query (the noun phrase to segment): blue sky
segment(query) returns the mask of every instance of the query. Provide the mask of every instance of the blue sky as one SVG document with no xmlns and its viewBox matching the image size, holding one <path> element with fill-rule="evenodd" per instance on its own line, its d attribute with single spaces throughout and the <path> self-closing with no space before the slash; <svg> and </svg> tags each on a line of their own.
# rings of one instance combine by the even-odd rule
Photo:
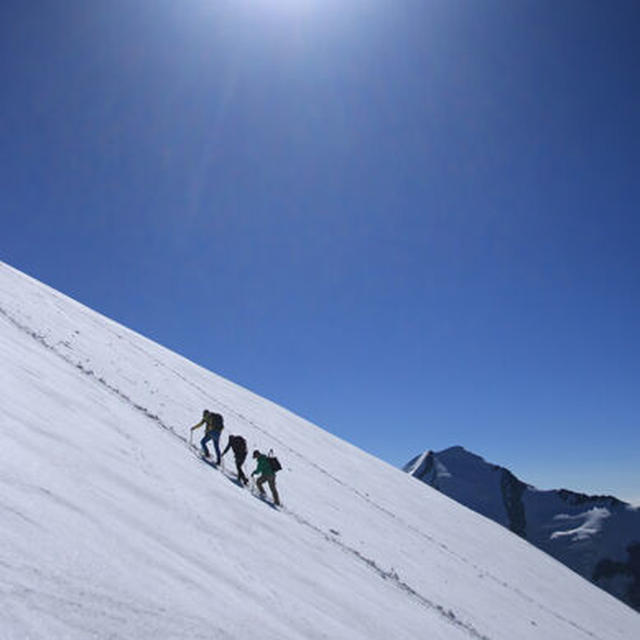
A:
<svg viewBox="0 0 640 640">
<path fill-rule="evenodd" d="M 3 260 L 214 371 L 273 400 L 395 465 L 401 465 L 420 451 L 460 444 L 542 488 L 560 487 L 640 499 L 640 217 L 640 47 L 637 36 L 640 8 L 636 2 L 553 1 L 481 2 L 410 0 L 149 0 L 97 2 L 44 0 L 33 3 L 6 0 L 0 7 L 0 207 Z"/>
</svg>

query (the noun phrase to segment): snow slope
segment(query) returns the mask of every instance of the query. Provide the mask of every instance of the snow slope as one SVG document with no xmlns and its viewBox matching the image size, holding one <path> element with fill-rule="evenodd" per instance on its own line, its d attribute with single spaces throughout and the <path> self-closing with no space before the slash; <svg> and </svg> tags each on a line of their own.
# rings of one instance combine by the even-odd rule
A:
<svg viewBox="0 0 640 640">
<path fill-rule="evenodd" d="M 174 638 L 241 638 L 448 639 L 629 640 L 640 637 L 639 615 L 504 528 L 283 409 L 227 381 L 0 263 L 0 514 L 0 639 Z M 189 427 L 197 422 L 204 407 L 224 414 L 227 433 L 243 433 L 251 447 L 274 448 L 283 465 L 277 481 L 285 507 L 277 511 L 193 456 L 186 444 Z"/>
<path fill-rule="evenodd" d="M 487 462 L 482 458 L 458 446 L 438 452 L 429 451 L 416 457 L 404 467 L 407 472 L 459 502 L 508 528 L 622 600 L 640 611 L 640 509 L 610 496 L 590 496 L 562 489 L 542 491 L 521 481 L 506 468 Z"/>
</svg>

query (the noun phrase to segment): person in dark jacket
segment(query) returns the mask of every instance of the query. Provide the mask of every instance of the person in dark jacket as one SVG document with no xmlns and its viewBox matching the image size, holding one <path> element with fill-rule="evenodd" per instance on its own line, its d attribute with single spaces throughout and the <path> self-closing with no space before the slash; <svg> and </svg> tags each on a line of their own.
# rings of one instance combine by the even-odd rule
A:
<svg viewBox="0 0 640 640">
<path fill-rule="evenodd" d="M 191 428 L 192 432 L 205 424 L 205 434 L 200 443 L 203 450 L 203 455 L 208 458 L 211 456 L 206 442 L 213 441 L 214 447 L 216 454 L 216 464 L 220 465 L 220 456 L 219 441 L 221 432 L 223 428 L 223 419 L 221 415 L 204 409 L 202 420 L 196 425 Z"/>
<path fill-rule="evenodd" d="M 261 497 L 265 495 L 265 492 L 263 486 L 265 482 L 268 484 L 273 497 L 274 504 L 278 506 L 280 505 L 279 497 L 276 486 L 275 478 L 275 474 L 271 467 L 267 456 L 263 454 L 258 450 L 254 450 L 253 454 L 253 458 L 257 460 L 257 467 L 250 475 L 261 474 L 256 483 Z"/>
<path fill-rule="evenodd" d="M 248 484 L 248 479 L 244 473 L 242 467 L 246 459 L 247 453 L 247 447 L 245 439 L 241 436 L 237 435 L 230 435 L 226 447 L 222 453 L 222 458 L 230 449 L 233 451 L 238 477 L 238 481 L 243 483 L 244 485 Z"/>
</svg>

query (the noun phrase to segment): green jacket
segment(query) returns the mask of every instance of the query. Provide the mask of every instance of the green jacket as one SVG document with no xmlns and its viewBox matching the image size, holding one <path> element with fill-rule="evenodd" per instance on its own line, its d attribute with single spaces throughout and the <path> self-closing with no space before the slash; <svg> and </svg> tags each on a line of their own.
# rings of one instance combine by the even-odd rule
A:
<svg viewBox="0 0 640 640">
<path fill-rule="evenodd" d="M 266 476 L 274 475 L 272 468 L 266 455 L 259 455 L 257 461 L 257 466 L 251 475 L 260 474 Z"/>
</svg>

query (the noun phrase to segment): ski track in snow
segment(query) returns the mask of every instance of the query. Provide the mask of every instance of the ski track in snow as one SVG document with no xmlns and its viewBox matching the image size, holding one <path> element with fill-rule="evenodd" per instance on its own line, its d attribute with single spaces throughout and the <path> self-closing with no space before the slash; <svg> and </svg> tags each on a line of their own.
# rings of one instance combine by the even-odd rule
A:
<svg viewBox="0 0 640 640">
<path fill-rule="evenodd" d="M 567 625 L 589 637 L 598 640 L 604 639 L 524 593 L 516 587 L 493 575 L 484 568 L 478 566 L 412 525 L 405 522 L 394 513 L 372 500 L 369 495 L 349 485 L 275 436 L 260 425 L 217 398 L 179 372 L 145 352 L 145 357 L 149 358 L 156 367 L 160 366 L 197 391 L 223 412 L 232 415 L 250 425 L 289 453 L 314 468 L 333 482 L 350 491 L 387 517 L 393 519 L 430 543 L 437 546 L 460 561 L 471 566 L 484 576 Z M 400 578 L 394 570 L 385 570 L 374 560 L 315 525 L 307 519 L 285 507 L 278 510 L 324 539 L 366 567 L 380 578 L 404 593 L 417 603 L 441 616 L 448 623 L 462 630 L 477 640 L 492 640 L 489 636 L 483 634 L 471 624 L 460 619 L 452 609 L 448 609 L 424 596 Z M 82 362 L 76 361 L 47 341 L 46 337 L 22 323 L 0 306 L 0 314 L 18 329 L 32 338 L 63 361 L 108 390 L 122 401 L 186 445 L 190 444 L 188 440 L 154 413 L 86 366 Z M 25 587 L 21 596 L 27 599 L 36 595 Z M 222 469 L 217 470 L 235 484 L 234 479 Z M 73 601 L 59 603 L 63 610 L 66 605 L 73 608 Z M 217 637 L 230 637 L 221 628 Z M 69 343 L 58 342 L 70 349 Z M 138 615 L 145 611 L 136 611 Z"/>
</svg>

